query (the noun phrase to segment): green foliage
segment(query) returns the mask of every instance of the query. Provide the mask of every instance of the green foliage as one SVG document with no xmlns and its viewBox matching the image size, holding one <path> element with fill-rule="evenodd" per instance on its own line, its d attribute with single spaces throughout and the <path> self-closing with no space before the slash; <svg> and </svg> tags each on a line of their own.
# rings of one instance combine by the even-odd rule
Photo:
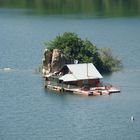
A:
<svg viewBox="0 0 140 140">
<path fill-rule="evenodd" d="M 110 72 L 118 70 L 122 67 L 121 62 L 121 60 L 116 57 L 113 57 L 112 52 L 113 51 L 109 48 L 102 48 L 99 50 L 100 56 L 100 58 L 102 62 L 103 67 L 102 65 L 102 71 L 106 72 Z"/>
<path fill-rule="evenodd" d="M 35 69 L 35 73 L 38 74 L 42 73 L 42 65 L 41 64 L 36 68 Z"/>
<path fill-rule="evenodd" d="M 59 35 L 53 40 L 49 42 L 45 43 L 45 44 L 50 51 L 51 51 L 54 49 L 59 49 L 64 53 L 68 60 L 69 59 L 74 60 L 78 60 L 79 63 L 93 63 L 100 72 L 111 72 L 113 71 L 119 66 L 120 62 L 120 61 L 112 56 L 112 54 L 111 49 L 107 48 L 101 49 L 99 49 L 88 40 L 87 39 L 83 40 L 80 38 L 79 38 L 77 34 L 69 32 L 65 32 L 63 35 Z"/>
<path fill-rule="evenodd" d="M 139 16 L 140 14 L 140 0 L 0 0 L 0 7 L 5 7 L 22 8 L 27 9 L 25 8 L 34 9 L 35 14 L 39 14 L 58 15 L 71 15 L 80 14 L 83 16 L 95 17 L 102 16 L 106 17 L 131 16 Z"/>
</svg>

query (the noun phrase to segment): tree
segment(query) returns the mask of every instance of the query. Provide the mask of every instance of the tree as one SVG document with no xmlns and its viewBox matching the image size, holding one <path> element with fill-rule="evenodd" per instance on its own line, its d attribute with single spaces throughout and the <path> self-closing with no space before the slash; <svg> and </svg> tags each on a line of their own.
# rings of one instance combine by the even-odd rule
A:
<svg viewBox="0 0 140 140">
<path fill-rule="evenodd" d="M 103 65 L 102 66 L 102 71 L 105 72 L 110 72 L 119 70 L 122 66 L 121 60 L 116 57 L 113 57 L 112 52 L 113 51 L 109 48 L 101 48 L 99 51 L 100 55 L 100 59 L 101 59 Z"/>
<path fill-rule="evenodd" d="M 111 72 L 113 71 L 115 67 L 117 67 L 120 62 L 115 58 L 113 57 L 110 49 L 99 49 L 88 40 L 87 39 L 81 40 L 83 39 L 79 38 L 77 34 L 69 32 L 65 32 L 64 34 L 56 36 L 57 37 L 53 40 L 46 43 L 45 44 L 50 51 L 51 51 L 54 49 L 59 49 L 64 53 L 68 60 L 69 59 L 78 60 L 79 63 L 93 63 L 100 72 Z"/>
</svg>

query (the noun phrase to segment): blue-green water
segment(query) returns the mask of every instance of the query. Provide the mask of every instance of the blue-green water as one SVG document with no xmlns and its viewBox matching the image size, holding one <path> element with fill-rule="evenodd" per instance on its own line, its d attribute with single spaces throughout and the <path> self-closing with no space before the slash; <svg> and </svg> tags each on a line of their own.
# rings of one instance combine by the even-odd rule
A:
<svg viewBox="0 0 140 140">
<path fill-rule="evenodd" d="M 22 9 L 7 9 L 1 8 L 0 11 L 0 140 L 70 140 L 74 139 L 79 140 L 89 140 L 93 139 L 98 140 L 139 140 L 140 138 L 140 59 L 140 16 L 134 17 L 100 18 L 84 18 L 72 16 L 38 15 L 25 15 L 26 10 Z M 113 49 L 114 54 L 122 58 L 124 68 L 120 71 L 104 77 L 103 81 L 119 86 L 121 89 L 121 94 L 113 94 L 109 96 L 91 97 L 84 97 L 67 94 L 59 94 L 44 90 L 43 85 L 43 80 L 40 74 L 36 74 L 35 70 L 41 63 L 42 56 L 44 48 L 43 43 L 52 39 L 57 35 L 66 31 L 76 32 L 76 33 L 83 38 L 87 38 L 97 45 L 99 47 L 109 47 Z M 3 71 L 4 67 L 11 67 L 12 71 Z M 130 119 L 133 114 L 136 120 L 132 122 Z"/>
</svg>

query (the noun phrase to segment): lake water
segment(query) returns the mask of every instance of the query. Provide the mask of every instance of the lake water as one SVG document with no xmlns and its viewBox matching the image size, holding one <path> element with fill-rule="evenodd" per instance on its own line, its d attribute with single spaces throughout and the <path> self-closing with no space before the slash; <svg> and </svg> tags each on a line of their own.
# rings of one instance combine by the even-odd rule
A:
<svg viewBox="0 0 140 140">
<path fill-rule="evenodd" d="M 93 139 L 100 140 L 140 140 L 140 54 L 140 16 L 122 17 L 107 17 L 93 18 L 84 16 L 84 17 L 72 15 L 42 15 L 26 14 L 32 11 L 25 9 L 20 9 L 0 8 L 0 140 L 73 140 L 89 140 Z M 44 42 L 53 39 L 57 35 L 66 31 L 75 32 L 81 37 L 87 38 L 99 47 L 108 47 L 112 48 L 114 54 L 120 57 L 123 62 L 123 69 L 110 75 L 104 75 L 103 81 L 107 83 L 111 83 L 121 88 L 121 93 L 108 96 L 92 97 L 85 97 L 68 94 L 59 94 L 44 90 L 42 76 L 34 70 L 42 63 L 41 61 L 44 48 Z M 13 69 L 10 71 L 3 71 L 7 67 Z M 132 122 L 130 119 L 132 115 L 136 119 Z"/>
</svg>

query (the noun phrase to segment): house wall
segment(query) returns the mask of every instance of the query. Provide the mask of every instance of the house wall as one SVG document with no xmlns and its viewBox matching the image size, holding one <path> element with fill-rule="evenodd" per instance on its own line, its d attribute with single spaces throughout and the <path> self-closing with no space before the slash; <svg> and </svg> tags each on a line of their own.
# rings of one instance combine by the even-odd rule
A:
<svg viewBox="0 0 140 140">
<path fill-rule="evenodd" d="M 100 80 L 98 79 L 91 79 L 87 80 L 80 80 L 75 82 L 75 83 L 77 86 L 81 86 L 88 85 L 94 87 L 98 87 L 100 83 Z"/>
</svg>

